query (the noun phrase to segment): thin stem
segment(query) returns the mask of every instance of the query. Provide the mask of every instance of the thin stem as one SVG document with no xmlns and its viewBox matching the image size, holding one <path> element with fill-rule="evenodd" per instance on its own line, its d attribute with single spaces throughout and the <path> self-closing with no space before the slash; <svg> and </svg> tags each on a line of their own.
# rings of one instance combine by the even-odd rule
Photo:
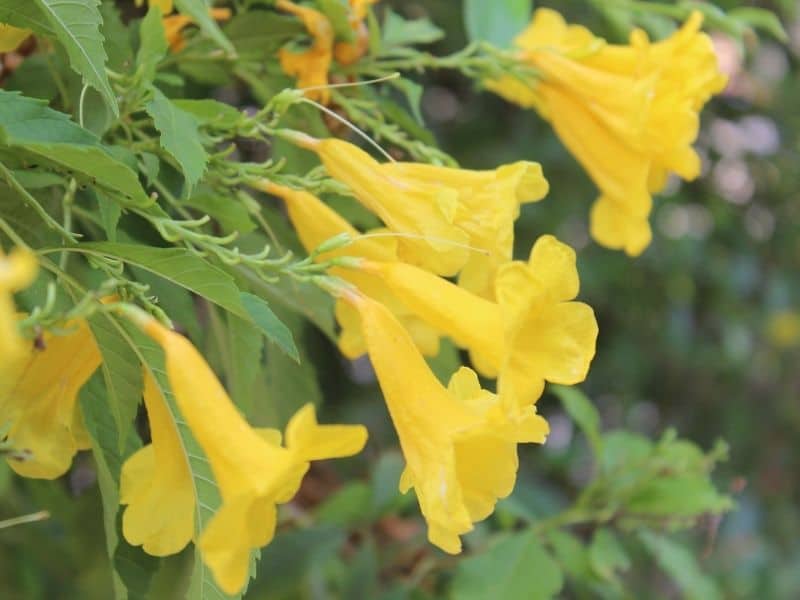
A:
<svg viewBox="0 0 800 600">
<path fill-rule="evenodd" d="M 38 512 L 13 518 L 0 521 L 0 529 L 9 528 L 18 525 L 40 521 L 50 518 L 50 513 L 45 510 Z"/>
<path fill-rule="evenodd" d="M 84 124 L 84 106 L 85 96 L 87 91 L 89 87 L 88 84 L 85 84 L 82 89 L 80 94 L 78 106 L 78 111 L 79 123 L 83 128 Z"/>
</svg>

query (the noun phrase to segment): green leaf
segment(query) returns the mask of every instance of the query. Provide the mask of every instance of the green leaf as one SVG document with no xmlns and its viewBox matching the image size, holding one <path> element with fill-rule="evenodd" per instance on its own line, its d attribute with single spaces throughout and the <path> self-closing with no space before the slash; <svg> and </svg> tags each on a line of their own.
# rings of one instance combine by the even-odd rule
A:
<svg viewBox="0 0 800 600">
<path fill-rule="evenodd" d="M 296 362 L 300 362 L 299 354 L 291 332 L 288 328 L 274 313 L 266 301 L 257 296 L 247 293 L 240 293 L 242 303 L 253 321 L 269 340 L 273 342 L 284 352 Z"/>
<path fill-rule="evenodd" d="M 222 32 L 216 22 L 211 16 L 209 12 L 210 8 L 208 4 L 205 0 L 174 0 L 174 3 L 180 12 L 190 16 L 203 32 L 207 35 L 219 46 L 232 55 L 236 53 L 231 43 Z"/>
<path fill-rule="evenodd" d="M 683 593 L 686 600 L 716 600 L 723 597 L 722 596 L 713 579 L 703 574 L 695 556 L 685 547 L 674 541 L 646 530 L 639 532 L 639 538 L 664 572 L 668 574 L 678 585 Z"/>
<path fill-rule="evenodd" d="M 563 568 L 569 575 L 577 580 L 587 580 L 591 574 L 588 550 L 580 540 L 574 535 L 560 529 L 554 529 L 546 534 L 549 543 L 553 550 L 556 559 Z"/>
<path fill-rule="evenodd" d="M 331 297 L 312 284 L 299 282 L 283 277 L 278 283 L 270 284 L 263 284 L 259 282 L 257 290 L 269 299 L 292 311 L 304 317 L 316 325 L 330 340 L 335 341 L 336 337 L 333 310 L 334 303 Z"/>
<path fill-rule="evenodd" d="M 166 55 L 169 49 L 163 24 L 161 10 L 154 5 L 149 8 L 147 15 L 141 20 L 140 29 L 140 44 L 136 58 L 136 66 L 142 69 L 144 81 L 152 82 L 156 73 L 157 66 Z"/>
<path fill-rule="evenodd" d="M 182 110 L 169 100 L 164 94 L 154 87 L 152 91 L 153 97 L 145 106 L 146 111 L 153 119 L 155 127 L 160 133 L 160 144 L 178 163 L 185 176 L 190 189 L 198 183 L 204 172 L 208 157 L 200 139 L 197 122 L 192 115 Z"/>
<path fill-rule="evenodd" d="M 53 36 L 53 30 L 47 18 L 36 3 L 29 0 L 21 3 L 20 0 L 0 0 L 0 23 L 5 23 L 23 29 L 29 29 L 38 34 L 48 36 Z"/>
<path fill-rule="evenodd" d="M 766 9 L 751 7 L 742 7 L 733 9 L 728 12 L 728 17 L 742 22 L 751 27 L 767 32 L 781 42 L 786 43 L 789 38 L 787 33 L 778 17 L 773 11 Z"/>
<path fill-rule="evenodd" d="M 465 24 L 469 39 L 473 41 L 483 41 L 488 42 L 500 48 L 509 48 L 512 44 L 513 38 L 523 30 L 530 20 L 532 4 L 531 0 L 496 0 L 490 3 L 483 0 L 464 0 L 464 6 Z"/>
<path fill-rule="evenodd" d="M 95 135 L 70 120 L 68 116 L 47 107 L 45 101 L 25 97 L 17 93 L 0 90 L 0 144 L 24 151 L 28 160 L 39 163 L 43 162 L 56 170 L 75 177 L 81 185 L 99 186 L 111 192 L 124 204 L 142 207 L 150 205 L 152 201 L 143 190 L 135 172 L 126 165 L 112 157 Z"/>
<path fill-rule="evenodd" d="M 119 448 L 121 452 L 126 439 L 131 432 L 141 398 L 143 385 L 140 366 L 135 354 L 122 335 L 114 320 L 108 314 L 98 313 L 89 319 L 89 324 L 102 356 L 101 370 L 106 390 L 106 403 L 114 420 L 118 436 Z"/>
<path fill-rule="evenodd" d="M 349 22 L 349 12 L 346 4 L 340 0 L 315 0 L 319 9 L 329 20 L 333 28 L 336 39 L 351 42 L 355 41 L 355 36 Z"/>
<path fill-rule="evenodd" d="M 406 20 L 391 10 L 387 9 L 382 31 L 382 47 L 387 48 L 432 43 L 444 37 L 444 32 L 427 19 Z"/>
<path fill-rule="evenodd" d="M 103 97 L 116 117 L 119 113 L 117 101 L 105 71 L 105 67 L 107 58 L 100 29 L 102 18 L 98 8 L 100 0 L 33 0 L 48 21 L 52 30 L 67 52 L 72 68 L 81 75 L 86 83 L 96 89 Z"/>
<path fill-rule="evenodd" d="M 245 207 L 235 199 L 227 196 L 201 194 L 190 196 L 183 204 L 196 209 L 208 215 L 218 222 L 224 233 L 237 232 L 241 234 L 249 233 L 257 228 Z"/>
<path fill-rule="evenodd" d="M 183 111 L 192 115 L 198 123 L 205 126 L 216 127 L 223 129 L 233 128 L 242 119 L 242 115 L 236 107 L 211 99 L 177 99 L 172 101 L 173 104 Z"/>
<path fill-rule="evenodd" d="M 424 89 L 422 86 L 408 79 L 401 78 L 392 80 L 391 84 L 402 92 L 406 98 L 412 114 L 418 124 L 425 126 L 420 107 L 421 100 Z"/>
<path fill-rule="evenodd" d="M 369 519 L 372 500 L 372 490 L 368 484 L 363 482 L 354 482 L 346 485 L 329 496 L 317 509 L 316 518 L 318 523 L 323 524 L 337 525 L 347 527 L 363 523 Z"/>
<path fill-rule="evenodd" d="M 678 474 L 673 476 L 654 479 L 642 486 L 628 501 L 626 510 L 634 514 L 661 517 L 696 517 L 707 512 L 720 513 L 732 508 L 733 504 L 729 497 L 718 493 L 708 475 Z"/>
<path fill-rule="evenodd" d="M 615 580 L 617 571 L 630 569 L 630 559 L 615 535 L 608 528 L 601 528 L 595 531 L 589 550 L 589 559 L 592 569 L 602 578 L 609 581 Z"/>
<path fill-rule="evenodd" d="M 261 11 L 250 11 L 235 16 L 223 29 L 226 35 L 235 47 L 238 55 L 242 58 L 257 60 L 264 60 L 274 55 L 284 43 L 294 37 L 304 33 L 305 29 L 299 19 L 273 12 Z"/>
<path fill-rule="evenodd" d="M 238 289 L 229 275 L 187 250 L 176 248 L 161 248 L 130 244 L 106 242 L 91 242 L 69 247 L 65 250 L 81 253 L 108 256 L 149 271 L 171 282 L 187 289 L 203 297 L 234 314 L 249 320 L 249 316 L 241 302 Z"/>
<path fill-rule="evenodd" d="M 112 242 L 117 242 L 117 226 L 122 213 L 121 206 L 117 203 L 98 196 L 98 203 L 100 218 L 102 224 L 108 240 Z"/>
<path fill-rule="evenodd" d="M 458 564 L 452 585 L 452 597 L 456 600 L 484 600 L 488 598 L 501 598 L 505 600 L 538 600 L 552 598 L 560 591 L 563 585 L 563 575 L 560 567 L 543 547 L 534 531 L 529 531 L 505 536 L 500 538 L 484 552 L 462 560 Z"/>
<path fill-rule="evenodd" d="M 598 455 L 601 447 L 600 424 L 600 418 L 597 410 L 585 394 L 576 388 L 559 385 L 550 385 L 549 389 L 560 399 L 566 411 L 586 436 L 593 452 Z"/>
<path fill-rule="evenodd" d="M 229 352 L 228 359 L 225 363 L 227 376 L 226 383 L 233 401 L 246 416 L 251 414 L 256 394 L 254 385 L 263 366 L 263 359 L 264 337 L 258 328 L 254 327 L 253 323 L 232 315 L 228 315 L 226 333 Z"/>
</svg>

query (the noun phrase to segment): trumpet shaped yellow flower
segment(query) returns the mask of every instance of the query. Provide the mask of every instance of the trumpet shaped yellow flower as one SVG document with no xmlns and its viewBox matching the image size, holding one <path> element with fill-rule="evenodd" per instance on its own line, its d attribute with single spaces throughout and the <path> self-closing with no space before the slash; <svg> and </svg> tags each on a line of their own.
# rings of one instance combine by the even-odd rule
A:
<svg viewBox="0 0 800 600">
<path fill-rule="evenodd" d="M 496 302 L 491 302 L 430 273 L 406 264 L 362 261 L 361 268 L 380 276 L 396 296 L 427 323 L 453 339 L 456 344 L 469 350 L 475 367 L 486 377 L 499 377 L 499 389 L 523 406 L 536 401 L 541 395 L 545 381 L 570 385 L 584 380 L 595 351 L 597 325 L 592 309 L 586 304 L 571 301 L 578 293 L 579 282 L 574 251 L 551 236 L 542 236 L 532 248 L 529 263 L 509 262 L 499 267 L 495 287 Z"/>
<path fill-rule="evenodd" d="M 328 75 L 333 57 L 334 32 L 331 23 L 324 14 L 316 10 L 296 4 L 288 0 L 276 0 L 275 7 L 295 15 L 301 20 L 312 39 L 312 44 L 307 50 L 300 52 L 295 52 L 282 48 L 279 53 L 279 58 L 282 70 L 288 75 L 296 78 L 298 89 L 313 88 L 305 92 L 306 96 L 325 104 L 329 103 L 330 93 L 325 87 L 328 83 Z"/>
<path fill-rule="evenodd" d="M 559 137 L 587 171 L 601 192 L 591 214 L 591 230 L 594 238 L 603 245 L 638 255 L 649 245 L 652 235 L 648 220 L 652 204 L 651 194 L 662 190 L 670 171 L 689 181 L 700 173 L 700 159 L 691 146 L 698 134 L 700 110 L 710 97 L 724 88 L 727 79 L 719 70 L 710 37 L 700 32 L 702 13 L 694 12 L 681 29 L 666 40 L 652 44 L 643 30 L 634 30 L 628 45 L 609 45 L 584 28 L 567 24 L 558 12 L 539 8 L 528 28 L 515 40 L 521 59 L 538 69 L 540 78 L 535 86 L 529 87 L 510 77 L 488 82 L 487 86 L 511 101 L 535 109 L 552 124 Z"/>
<path fill-rule="evenodd" d="M 9 462 L 12 469 L 22 476 L 34 478 L 54 479 L 67 471 L 77 450 L 90 448 L 90 444 L 77 400 L 80 389 L 101 363 L 101 355 L 85 319 L 65 323 L 64 327 L 73 331 L 67 335 L 57 336 L 47 333 L 43 334 L 43 349 L 36 349 L 31 345 L 25 358 L 10 368 L 4 363 L 0 373 L 6 382 L 3 389 L 4 396 L 0 398 L 1 417 L 11 423 L 7 436 L 12 446 L 26 455 L 25 460 L 14 460 Z"/>
<path fill-rule="evenodd" d="M 148 6 L 157 6 L 161 11 L 162 15 L 167 15 L 171 13 L 173 9 L 173 0 L 147 0 Z M 135 5 L 138 6 L 142 6 L 145 2 L 145 0 L 136 0 Z"/>
<path fill-rule="evenodd" d="M 15 50 L 31 35 L 31 31 L 29 30 L 17 28 L 4 23 L 0 23 L 0 53 L 11 52 Z"/>
<path fill-rule="evenodd" d="M 401 175 L 388 173 L 368 154 L 353 144 L 337 139 L 316 139 L 301 134 L 294 137 L 297 144 L 317 153 L 329 174 L 334 178 L 348 185 L 359 202 L 375 214 L 394 232 L 398 233 L 398 256 L 402 259 L 444 276 L 455 275 L 468 260 L 468 235 L 454 223 L 459 199 L 458 190 L 449 186 L 432 184 Z"/>
<path fill-rule="evenodd" d="M 387 237 L 379 238 L 364 237 L 344 219 L 317 197 L 305 191 L 296 190 L 269 182 L 264 182 L 257 186 L 261 190 L 279 197 L 285 202 L 289 218 L 306 250 L 311 253 L 324 242 L 340 234 L 347 233 L 353 241 L 345 247 L 319 255 L 318 260 L 327 260 L 342 256 L 358 257 L 387 262 L 397 260 L 396 239 Z M 380 278 L 362 271 L 334 267 L 330 269 L 330 273 L 352 283 L 368 296 L 386 305 L 410 332 L 417 346 L 425 355 L 434 356 L 438 353 L 440 335 L 399 301 Z M 366 349 L 357 312 L 345 301 L 338 299 L 335 308 L 335 315 L 342 329 L 339 339 L 339 348 L 346 357 L 354 359 L 364 354 Z"/>
<path fill-rule="evenodd" d="M 351 42 L 339 42 L 334 45 L 334 57 L 339 64 L 348 65 L 355 63 L 365 54 L 369 46 L 369 33 L 364 21 L 371 5 L 377 3 L 378 0 L 350 0 L 349 5 L 349 14 L 348 19 L 350 27 L 355 37 L 355 41 Z"/>
<path fill-rule="evenodd" d="M 38 270 L 36 258 L 32 252 L 22 249 L 16 249 L 6 256 L 0 247 L 0 364 L 9 368 L 27 355 L 30 346 L 20 335 L 17 329 L 17 319 L 12 294 L 29 286 L 35 278 Z M 0 395 L 3 391 L 4 383 L 10 381 L 10 377 L 0 377 Z"/>
<path fill-rule="evenodd" d="M 459 285 L 490 300 L 494 300 L 494 279 L 498 266 L 512 259 L 514 228 L 514 222 L 519 215 L 519 204 L 538 201 L 546 196 L 549 186 L 538 163 L 522 161 L 488 171 L 466 170 L 414 163 L 386 163 L 380 167 L 391 176 L 398 176 L 435 185 L 452 187 L 460 192 L 453 223 L 468 235 L 470 246 L 483 252 L 472 251 L 459 276 Z"/>
<path fill-rule="evenodd" d="M 473 523 L 487 517 L 493 510 L 497 500 L 510 494 L 514 487 L 517 469 L 517 444 L 523 442 L 543 443 L 549 430 L 546 421 L 536 414 L 532 405 L 511 419 L 495 395 L 481 389 L 474 371 L 463 368 L 452 377 L 448 388 L 444 388 L 430 370 L 406 331 L 384 306 L 355 292 L 350 292 L 345 296 L 357 309 L 362 319 L 369 354 L 400 441 L 406 464 L 400 483 L 401 492 L 415 488 L 422 513 L 428 525 L 428 540 L 447 552 L 458 553 L 461 549 L 460 536 L 473 528 Z"/>
<path fill-rule="evenodd" d="M 149 316 L 137 314 L 135 318 L 144 331 L 163 348 L 166 358 L 166 372 L 179 409 L 207 457 L 222 496 L 222 505 L 201 534 L 198 545 L 220 588 L 230 594 L 239 592 L 246 582 L 251 551 L 268 543 L 273 538 L 276 522 L 276 504 L 288 501 L 296 492 L 311 460 L 349 455 L 360 451 L 366 441 L 366 430 L 361 426 L 318 426 L 311 407 L 301 411 L 287 430 L 288 449 L 275 445 L 274 432 L 260 432 L 250 427 L 238 412 L 219 381 L 202 357 L 187 339 L 166 328 Z"/>
<path fill-rule="evenodd" d="M 172 415 L 161 392 L 149 371 L 144 371 L 144 400 L 147 411 L 151 435 L 151 443 L 140 449 L 123 464 L 120 483 L 120 503 L 127 506 L 123 515 L 122 526 L 124 536 L 129 543 L 142 546 L 144 551 L 155 556 L 165 556 L 179 552 L 191 541 L 194 531 L 195 502 L 193 484 L 185 452 Z"/>
</svg>

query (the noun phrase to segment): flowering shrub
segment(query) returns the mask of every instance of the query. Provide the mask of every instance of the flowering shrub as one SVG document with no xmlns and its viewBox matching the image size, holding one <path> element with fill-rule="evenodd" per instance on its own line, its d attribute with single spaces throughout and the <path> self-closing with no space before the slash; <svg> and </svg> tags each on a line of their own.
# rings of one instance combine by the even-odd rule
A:
<svg viewBox="0 0 800 600">
<path fill-rule="evenodd" d="M 580 258 L 566 242 L 546 231 L 515 259 L 515 222 L 533 202 L 541 212 L 570 199 L 549 196 L 548 163 L 540 156 L 518 156 L 485 170 L 465 169 L 435 144 L 420 115 L 421 88 L 408 74 L 448 70 L 542 116 L 600 190 L 588 221 L 594 240 L 635 257 L 650 245 L 652 202 L 673 175 L 689 181 L 700 174 L 699 113 L 727 85 L 705 25 L 742 38 L 753 26 L 782 31 L 766 11 L 723 12 L 708 4 L 622 2 L 614 9 L 632 26 L 628 43 L 612 43 L 550 9 L 516 10 L 517 2 L 465 3 L 471 43 L 453 55 L 437 55 L 419 49 L 444 35 L 428 18 L 406 19 L 375 0 L 241 0 L 208 4 L 202 0 L 27 2 L 0 0 L 0 50 L 6 57 L 0 103 L 0 446 L 8 468 L 24 479 L 74 480 L 81 468 L 98 481 L 105 540 L 101 597 L 207 598 L 295 596 L 304 586 L 337 597 L 387 597 L 547 598 L 566 588 L 603 597 L 637 593 L 619 575 L 631 566 L 624 546 L 635 543 L 647 550 L 690 596 L 713 586 L 671 534 L 732 509 L 733 500 L 713 484 L 709 474 L 727 452 L 722 442 L 706 453 L 669 430 L 656 441 L 625 430 L 604 431 L 593 403 L 575 387 L 588 377 L 602 328 L 580 292 Z M 515 490 L 520 469 L 533 470 L 551 431 L 548 412 L 537 404 L 547 389 L 557 397 L 591 449 L 591 476 L 580 491 L 546 510 Z M 336 396 L 314 373 L 316 357 L 336 350 L 357 378 L 376 378 L 386 406 Z M 49 509 L 58 522 L 81 524 L 78 514 L 59 514 L 43 496 L 30 492 L 28 502 Z M 40 513 L 0 521 L 23 536 Z M 387 423 L 393 424 L 401 455 L 385 451 Z M 369 572 L 371 588 L 361 588 L 360 572 Z M 341 467 L 314 464 L 343 458 Z"/>
</svg>

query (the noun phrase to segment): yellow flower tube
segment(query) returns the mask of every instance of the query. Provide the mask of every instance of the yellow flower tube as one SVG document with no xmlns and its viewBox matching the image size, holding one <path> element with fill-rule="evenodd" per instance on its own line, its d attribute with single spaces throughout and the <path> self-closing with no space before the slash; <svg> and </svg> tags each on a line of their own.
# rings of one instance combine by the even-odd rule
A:
<svg viewBox="0 0 800 600">
<path fill-rule="evenodd" d="M 172 12 L 173 8 L 173 0 L 147 0 L 148 6 L 154 6 L 158 7 L 161 11 L 163 15 L 168 15 Z M 136 6 L 142 6 L 145 2 L 145 0 L 136 0 L 135 3 Z"/>
<path fill-rule="evenodd" d="M 29 286 L 34 280 L 38 271 L 38 267 L 35 255 L 27 249 L 16 249 L 6 256 L 0 247 L 0 363 L 8 368 L 13 364 L 26 356 L 31 345 L 24 340 L 20 335 L 17 328 L 17 316 L 12 294 Z M 4 376 L 0 380 L 0 394 L 2 394 L 4 383 L 12 379 Z"/>
<path fill-rule="evenodd" d="M 330 99 L 330 91 L 324 87 L 328 85 L 328 74 L 333 57 L 334 32 L 331 23 L 324 14 L 316 10 L 298 5 L 288 0 L 277 0 L 274 7 L 295 15 L 301 20 L 312 39 L 311 47 L 302 52 L 293 52 L 282 48 L 279 53 L 279 58 L 282 70 L 288 75 L 297 78 L 297 85 L 298 89 L 311 88 L 320 88 L 306 90 L 305 95 L 324 104 L 328 103 Z"/>
<path fill-rule="evenodd" d="M 337 139 L 317 139 L 298 133 L 293 139 L 295 143 L 317 153 L 329 174 L 334 178 L 348 185 L 359 202 L 379 217 L 394 232 L 398 234 L 398 252 L 401 259 L 441 275 L 448 276 L 455 275 L 468 260 L 468 235 L 454 223 L 458 202 L 458 191 L 452 187 L 432 184 L 409 177 L 387 174 L 371 156 L 353 144 Z"/>
<path fill-rule="evenodd" d="M 494 279 L 498 266 L 512 259 L 514 232 L 514 222 L 519 215 L 519 204 L 538 201 L 545 197 L 549 188 L 538 163 L 522 161 L 488 171 L 465 170 L 417 163 L 386 163 L 380 167 L 391 176 L 399 176 L 436 185 L 449 186 L 459 191 L 459 200 L 453 223 L 469 236 L 469 245 L 479 251 L 472 251 L 459 276 L 459 284 L 466 289 L 487 299 L 494 300 Z"/>
<path fill-rule="evenodd" d="M 20 29 L 4 23 L 0 23 L 0 53 L 11 52 L 17 49 L 31 34 L 31 30 Z"/>
<path fill-rule="evenodd" d="M 515 103 L 534 108 L 552 124 L 559 137 L 587 171 L 601 192 L 591 214 L 591 233 L 598 242 L 611 248 L 623 249 L 631 256 L 639 255 L 649 244 L 652 236 L 648 220 L 652 205 L 651 194 L 661 190 L 672 171 L 687 181 L 698 176 L 700 169 L 699 158 L 691 146 L 698 134 L 699 120 L 698 113 L 712 95 L 723 90 L 727 80 L 719 69 L 710 38 L 701 32 L 702 13 L 694 12 L 680 30 L 661 42 L 651 43 L 644 31 L 634 30 L 628 45 L 610 45 L 582 27 L 567 24 L 556 11 L 539 8 L 528 28 L 514 40 L 522 60 L 535 67 L 539 73 L 539 80 L 531 88 L 509 77 L 487 82 L 487 87 Z"/>
<path fill-rule="evenodd" d="M 447 552 L 458 553 L 461 549 L 460 536 L 473 528 L 473 523 L 490 515 L 497 500 L 512 493 L 518 467 L 516 445 L 522 442 L 543 442 L 548 432 L 547 423 L 530 407 L 513 420 L 500 407 L 498 397 L 480 389 L 475 373 L 464 368 L 452 377 L 449 388 L 444 388 L 432 373 L 405 330 L 384 306 L 357 293 L 349 292 L 345 297 L 358 311 L 361 317 L 370 357 L 400 441 L 406 464 L 400 483 L 400 491 L 415 489 L 422 513 L 428 525 L 428 540 Z"/>
<path fill-rule="evenodd" d="M 11 384 L 4 387 L 4 397 L 0 397 L 1 418 L 12 423 L 7 435 L 13 447 L 26 456 L 23 460 L 10 460 L 9 464 L 14 471 L 25 477 L 48 479 L 57 478 L 68 470 L 76 451 L 89 448 L 90 444 L 77 400 L 81 388 L 101 363 L 101 354 L 85 319 L 64 323 L 64 328 L 74 330 L 67 335 L 57 336 L 45 333 L 42 339 L 42 349 L 36 349 L 31 345 L 21 367 L 8 374 L 5 365 L 0 371 L 2 378 Z"/>
<path fill-rule="evenodd" d="M 371 238 L 365 237 L 319 198 L 305 191 L 296 190 L 263 180 L 254 187 L 283 199 L 286 206 L 289 218 L 306 250 L 311 252 L 336 235 L 347 233 L 353 241 L 343 248 L 319 255 L 318 260 L 328 260 L 336 257 L 347 256 L 367 258 L 371 260 L 393 262 L 397 261 L 397 239 L 391 237 Z M 380 278 L 363 271 L 333 267 L 329 270 L 331 274 L 340 277 L 358 287 L 363 293 L 387 306 L 409 331 L 421 352 L 429 357 L 438 354 L 440 334 L 401 302 Z M 354 359 L 366 353 L 359 317 L 349 304 L 341 300 L 336 300 L 335 315 L 342 329 L 339 339 L 339 348 L 346 357 Z"/>
<path fill-rule="evenodd" d="M 579 283 L 574 251 L 551 236 L 542 236 L 532 248 L 529 263 L 509 262 L 499 267 L 495 289 L 497 303 L 490 302 L 426 271 L 401 263 L 362 262 L 360 268 L 380 276 L 395 295 L 424 321 L 454 340 L 456 344 L 469 350 L 474 365 L 486 377 L 499 377 L 499 390 L 523 406 L 535 402 L 541 395 L 546 381 L 568 385 L 578 383 L 585 378 L 595 351 L 597 324 L 592 309 L 586 304 L 572 301 L 578 293 Z"/>
<path fill-rule="evenodd" d="M 219 488 L 222 499 L 222 506 L 207 525 L 198 542 L 204 560 L 210 567 L 220 588 L 230 595 L 239 592 L 246 583 L 251 551 L 268 543 L 273 538 L 276 522 L 276 503 L 287 501 L 295 493 L 308 466 L 307 457 L 321 458 L 320 448 L 345 452 L 358 451 L 366 440 L 366 430 L 359 426 L 348 428 L 348 438 L 339 447 L 326 442 L 314 447 L 307 439 L 320 439 L 326 427 L 318 427 L 310 436 L 300 437 L 304 451 L 276 446 L 273 435 L 261 433 L 251 428 L 238 412 L 219 381 L 203 358 L 186 338 L 166 328 L 153 318 L 139 311 L 126 313 L 165 351 L 167 376 L 180 411 L 206 455 Z"/>
<path fill-rule="evenodd" d="M 189 465 L 175 423 L 162 394 L 149 371 L 145 371 L 143 396 L 147 411 L 151 436 L 151 443 L 143 447 L 125 461 L 122 467 L 120 486 L 120 503 L 126 506 L 122 521 L 122 528 L 125 539 L 133 545 L 141 545 L 144 551 L 155 556 L 165 556 L 179 552 L 191 541 L 194 532 L 195 498 Z"/>
<path fill-rule="evenodd" d="M 339 64 L 346 65 L 351 65 L 358 61 L 366 52 L 369 47 L 369 32 L 364 22 L 368 12 L 369 6 L 378 2 L 378 0 L 350 0 L 348 21 L 356 40 L 352 42 L 337 42 L 334 47 L 334 57 Z"/>
</svg>

